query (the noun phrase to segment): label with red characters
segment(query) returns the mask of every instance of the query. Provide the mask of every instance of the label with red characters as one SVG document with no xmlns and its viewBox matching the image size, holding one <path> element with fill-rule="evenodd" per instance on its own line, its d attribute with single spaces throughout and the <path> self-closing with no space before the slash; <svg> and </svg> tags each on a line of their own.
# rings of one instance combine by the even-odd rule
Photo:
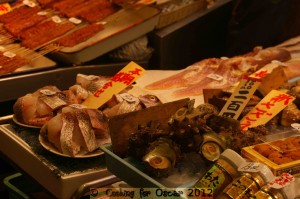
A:
<svg viewBox="0 0 300 199">
<path fill-rule="evenodd" d="M 85 100 L 82 104 L 83 105 L 90 108 L 94 108 L 96 109 L 100 107 L 110 99 L 111 99 L 113 95 L 119 93 L 134 82 L 141 76 L 145 73 L 145 71 L 142 67 L 137 64 L 133 62 L 131 62 L 127 65 L 120 71 L 115 75 L 106 83 L 98 90 L 92 95 Z"/>
<path fill-rule="evenodd" d="M 0 4 L 0 15 L 10 12 L 12 10 L 11 6 L 7 3 L 3 3 L 5 4 Z"/>
<path fill-rule="evenodd" d="M 265 124 L 269 121 L 287 106 L 295 100 L 295 97 L 292 96 L 280 91 L 276 90 L 273 90 L 259 102 L 246 116 L 244 116 L 240 122 L 241 127 L 243 131 L 244 131 L 251 127 L 254 127 Z"/>
</svg>

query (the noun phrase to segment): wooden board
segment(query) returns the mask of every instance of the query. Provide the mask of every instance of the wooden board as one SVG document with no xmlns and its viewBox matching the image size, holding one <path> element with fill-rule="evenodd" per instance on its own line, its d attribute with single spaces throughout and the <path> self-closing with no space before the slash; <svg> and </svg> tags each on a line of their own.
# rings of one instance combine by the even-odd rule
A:
<svg viewBox="0 0 300 199">
<path fill-rule="evenodd" d="M 190 98 L 183 99 L 148 108 L 137 111 L 119 115 L 110 118 L 109 123 L 109 129 L 111 136 L 113 152 L 121 157 L 126 155 L 128 144 L 128 140 L 131 134 L 137 131 L 139 125 L 146 125 L 151 121 L 153 124 L 158 123 L 163 123 L 167 122 L 174 113 L 180 108 L 188 104 Z"/>
</svg>

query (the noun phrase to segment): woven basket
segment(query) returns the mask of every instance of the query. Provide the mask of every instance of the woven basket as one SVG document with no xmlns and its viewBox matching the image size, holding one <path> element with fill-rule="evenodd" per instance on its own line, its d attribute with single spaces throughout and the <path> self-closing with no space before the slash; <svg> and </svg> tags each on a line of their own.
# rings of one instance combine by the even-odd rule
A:
<svg viewBox="0 0 300 199">
<path fill-rule="evenodd" d="M 165 27 L 188 16 L 198 11 L 206 9 L 207 5 L 207 1 L 205 0 L 196 0 L 196 1 L 190 4 L 183 6 L 179 7 L 173 11 L 165 13 L 162 13 L 160 14 L 158 22 L 156 26 L 156 29 L 160 29 Z"/>
</svg>

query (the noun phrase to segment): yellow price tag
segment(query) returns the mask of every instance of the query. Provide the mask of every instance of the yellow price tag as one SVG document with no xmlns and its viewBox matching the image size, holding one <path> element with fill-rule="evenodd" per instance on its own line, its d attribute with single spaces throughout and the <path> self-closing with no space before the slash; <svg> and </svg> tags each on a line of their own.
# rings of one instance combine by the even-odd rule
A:
<svg viewBox="0 0 300 199">
<path fill-rule="evenodd" d="M 0 4 L 0 15 L 2 15 L 11 11 L 12 10 L 11 6 L 7 3 L 3 3 L 5 4 Z"/>
<path fill-rule="evenodd" d="M 245 116 L 243 118 L 240 122 L 241 127 L 243 131 L 244 131 L 251 127 L 254 127 L 265 124 L 269 121 L 287 106 L 296 98 L 292 96 L 280 91 L 276 90 L 272 90 L 269 94 L 262 99 L 249 113 Z"/>
<path fill-rule="evenodd" d="M 92 95 L 87 98 L 82 104 L 83 105 L 87 107 L 96 109 L 100 107 L 113 97 L 113 95 L 118 93 L 120 92 L 130 85 L 146 72 L 144 68 L 133 62 L 128 63 L 124 68 L 111 78 L 108 82 L 103 85 L 103 87 L 98 90 Z"/>
</svg>

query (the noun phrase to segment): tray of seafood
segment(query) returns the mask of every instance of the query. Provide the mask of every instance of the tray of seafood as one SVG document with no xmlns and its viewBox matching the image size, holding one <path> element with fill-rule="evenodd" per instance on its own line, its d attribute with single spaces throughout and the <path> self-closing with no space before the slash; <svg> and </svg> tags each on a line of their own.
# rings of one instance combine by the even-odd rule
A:
<svg viewBox="0 0 300 199">
<path fill-rule="evenodd" d="M 246 147 L 242 149 L 242 155 L 247 158 L 253 161 L 258 161 L 263 163 L 270 167 L 275 176 L 279 176 L 283 173 L 287 172 L 296 176 L 300 176 L 300 132 L 296 130 L 290 130 L 283 133 L 278 133 L 267 138 L 263 140 L 265 142 L 255 145 Z"/>
<path fill-rule="evenodd" d="M 167 113 L 163 110 L 163 106 L 144 115 L 150 115 L 147 119 L 138 116 L 147 110 L 141 110 L 134 113 L 128 113 L 127 115 L 137 119 L 130 123 L 131 127 L 127 127 L 121 123 L 119 131 L 110 128 L 111 132 L 112 143 L 100 146 L 104 152 L 108 170 L 119 178 L 125 181 L 130 185 L 134 187 L 162 187 L 171 188 L 192 187 L 195 183 L 205 172 L 209 165 L 220 157 L 220 155 L 228 146 L 226 141 L 230 142 L 230 134 L 232 133 L 239 136 L 241 140 L 239 143 L 245 144 L 251 134 L 250 131 L 246 137 L 241 131 L 238 122 L 218 115 L 218 111 L 215 106 L 208 104 L 202 104 L 194 108 L 193 100 L 188 100 L 182 104 L 178 104 L 172 112 Z M 116 116 L 118 119 L 112 118 L 108 126 L 114 126 L 121 116 Z M 243 146 L 236 144 L 235 150 L 239 150 Z M 173 103 L 165 103 L 171 107 Z M 163 115 L 165 117 L 157 119 Z M 227 132 L 223 131 L 227 128 Z"/>
<path fill-rule="evenodd" d="M 37 52 L 43 55 L 47 54 L 59 60 L 77 64 L 89 61 L 109 51 L 133 40 L 145 34 L 154 29 L 158 19 L 159 9 L 149 6 L 143 6 L 137 9 L 133 8 L 124 8 L 108 0 L 100 1 L 96 0 L 80 1 L 60 0 L 56 1 L 30 0 L 18 1 L 10 5 L 10 11 L 1 15 L 0 16 L 2 44 L 12 43 L 18 43 L 23 47 Z"/>
<path fill-rule="evenodd" d="M 71 158 L 53 153 L 42 146 L 39 141 L 39 130 L 41 129 L 20 126 L 15 124 L 11 119 L 4 124 L 0 125 L 0 138 L 2 141 L 0 151 L 16 165 L 34 179 L 48 191 L 57 198 L 71 198 L 80 186 L 88 182 L 111 176 L 111 173 L 107 170 L 103 156 L 94 154 L 88 157 Z"/>
<path fill-rule="evenodd" d="M 8 45 L 4 45 L 0 46 L 0 66 L 1 64 L 0 73 L 0 78 L 15 75 L 19 75 L 24 74 L 30 72 L 43 70 L 50 69 L 57 67 L 57 63 L 52 60 L 36 52 L 29 49 L 27 49 L 23 47 L 18 44 L 6 44 Z"/>
</svg>

